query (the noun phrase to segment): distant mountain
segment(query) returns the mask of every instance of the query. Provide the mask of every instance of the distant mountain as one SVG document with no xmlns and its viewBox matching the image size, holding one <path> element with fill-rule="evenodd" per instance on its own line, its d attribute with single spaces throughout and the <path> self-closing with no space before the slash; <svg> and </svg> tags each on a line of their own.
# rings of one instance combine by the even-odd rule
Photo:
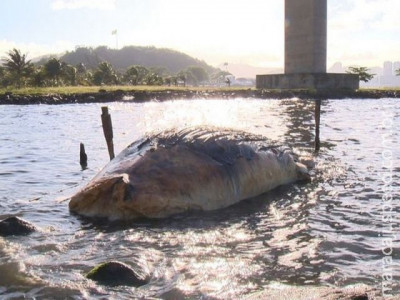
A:
<svg viewBox="0 0 400 300">
<path fill-rule="evenodd" d="M 345 68 L 341 62 L 337 62 L 335 63 L 329 68 L 328 68 L 327 72 L 330 73 L 345 73 L 346 69 Z"/>
<path fill-rule="evenodd" d="M 221 65 L 218 67 L 224 70 L 227 69 L 227 71 L 234 75 L 237 78 L 256 78 L 256 75 L 263 74 L 276 74 L 283 73 L 283 69 L 279 68 L 271 68 L 255 67 L 250 65 L 244 64 L 230 64 L 230 62 L 227 66 Z"/>
<path fill-rule="evenodd" d="M 209 65 L 203 61 L 199 60 L 188 55 L 171 49 L 139 46 L 128 46 L 121 49 L 111 49 L 105 46 L 101 46 L 96 48 L 92 48 L 80 47 L 59 57 L 60 60 L 72 65 L 76 65 L 82 63 L 89 69 L 95 69 L 99 63 L 104 61 L 108 62 L 116 69 L 122 71 L 133 65 L 141 65 L 147 67 L 165 67 L 170 73 L 175 73 L 190 66 L 200 66 L 207 70 L 210 74 L 218 69 Z M 44 64 L 48 59 L 43 59 L 37 64 Z"/>
<path fill-rule="evenodd" d="M 35 57 L 31 59 L 31 61 L 32 63 L 41 65 L 45 62 L 51 58 L 56 58 L 60 59 L 60 58 L 63 54 L 63 53 L 61 54 L 47 54 Z"/>
</svg>

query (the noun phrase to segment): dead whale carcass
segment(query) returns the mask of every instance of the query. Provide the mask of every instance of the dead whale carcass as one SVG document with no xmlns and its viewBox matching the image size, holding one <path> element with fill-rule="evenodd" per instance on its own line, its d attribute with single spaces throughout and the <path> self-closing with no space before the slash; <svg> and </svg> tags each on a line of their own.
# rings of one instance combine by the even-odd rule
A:
<svg viewBox="0 0 400 300">
<path fill-rule="evenodd" d="M 111 220 L 141 218 L 161 218 L 191 210 L 213 210 L 226 207 L 245 199 L 259 195 L 281 185 L 309 178 L 308 170 L 304 165 L 295 162 L 291 153 L 270 146 L 266 138 L 239 131 L 211 128 L 191 128 L 179 131 L 169 131 L 147 136 L 131 144 L 114 159 L 85 187 L 71 198 L 69 205 L 71 211 L 88 217 L 105 217 Z"/>
</svg>

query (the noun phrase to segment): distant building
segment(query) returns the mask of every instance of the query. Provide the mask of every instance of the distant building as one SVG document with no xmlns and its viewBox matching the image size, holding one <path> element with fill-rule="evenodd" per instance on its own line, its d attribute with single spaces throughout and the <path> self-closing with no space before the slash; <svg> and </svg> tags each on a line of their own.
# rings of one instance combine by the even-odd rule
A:
<svg viewBox="0 0 400 300">
<path fill-rule="evenodd" d="M 400 76 L 396 76 L 395 71 L 400 68 L 400 61 L 393 62 L 389 61 L 385 61 L 382 68 L 370 68 L 370 72 L 377 75 L 373 79 L 366 83 L 361 82 L 361 87 L 400 87 Z"/>
<path fill-rule="evenodd" d="M 395 73 L 397 69 L 398 71 L 400 68 L 400 61 L 397 61 L 393 63 L 393 70 Z"/>
<path fill-rule="evenodd" d="M 384 61 L 383 72 L 383 76 L 392 76 L 393 74 L 393 63 L 390 61 L 386 61 L 385 63 Z"/>
<path fill-rule="evenodd" d="M 360 82 L 361 87 L 375 88 L 384 87 L 400 87 L 400 76 L 396 76 L 396 70 L 400 70 L 400 61 L 393 62 L 391 61 L 385 61 L 382 66 L 378 67 L 373 67 L 369 68 L 369 73 L 374 74 L 374 77 L 370 81 L 366 82 Z M 341 62 L 337 62 L 331 66 L 328 70 L 328 72 L 333 73 L 343 73 L 347 71 L 348 66 L 343 66 Z"/>
</svg>

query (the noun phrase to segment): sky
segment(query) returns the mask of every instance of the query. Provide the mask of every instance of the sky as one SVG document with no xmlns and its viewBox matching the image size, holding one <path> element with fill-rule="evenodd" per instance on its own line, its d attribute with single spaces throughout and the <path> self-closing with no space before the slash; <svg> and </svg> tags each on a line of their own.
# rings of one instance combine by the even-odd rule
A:
<svg viewBox="0 0 400 300">
<path fill-rule="evenodd" d="M 87 46 L 96 47 L 102 44 L 114 49 L 118 38 L 118 48 L 129 45 L 151 46 L 171 48 L 188 54 L 215 66 L 221 65 L 225 62 L 232 64 L 248 64 L 256 67 L 273 68 L 282 68 L 284 61 L 284 0 L 112 0 L 0 0 L 1 17 L 0 24 L 0 59 L 12 48 L 18 48 L 32 58 L 47 54 L 56 54 L 67 50 L 71 51 L 77 46 Z M 400 19 L 398 15 L 400 8 L 400 0 L 328 0 L 328 67 L 339 61 L 346 65 L 357 65 L 370 67 L 381 66 L 384 61 L 400 61 Z M 117 35 L 112 35 L 112 30 L 117 30 Z"/>
</svg>

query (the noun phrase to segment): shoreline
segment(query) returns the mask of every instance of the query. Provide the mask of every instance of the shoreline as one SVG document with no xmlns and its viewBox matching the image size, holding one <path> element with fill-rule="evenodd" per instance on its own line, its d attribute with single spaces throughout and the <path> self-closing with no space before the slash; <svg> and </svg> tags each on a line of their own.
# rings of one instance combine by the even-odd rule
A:
<svg viewBox="0 0 400 300">
<path fill-rule="evenodd" d="M 30 94 L 6 92 L 0 95 L 0 105 L 16 105 L 47 104 L 51 105 L 62 104 L 106 103 L 109 102 L 131 102 L 138 103 L 152 101 L 189 100 L 194 99 L 235 99 L 239 98 L 250 99 L 288 99 L 297 98 L 307 100 L 323 100 L 330 99 L 334 100 L 349 99 L 370 99 L 393 98 L 400 98 L 400 90 L 361 89 L 356 91 L 348 90 L 272 90 L 245 88 L 241 89 L 233 88 L 209 89 L 205 88 L 181 89 L 177 89 L 167 87 L 158 89 L 122 89 L 110 90 L 100 89 L 96 92 L 64 93 Z"/>
</svg>

